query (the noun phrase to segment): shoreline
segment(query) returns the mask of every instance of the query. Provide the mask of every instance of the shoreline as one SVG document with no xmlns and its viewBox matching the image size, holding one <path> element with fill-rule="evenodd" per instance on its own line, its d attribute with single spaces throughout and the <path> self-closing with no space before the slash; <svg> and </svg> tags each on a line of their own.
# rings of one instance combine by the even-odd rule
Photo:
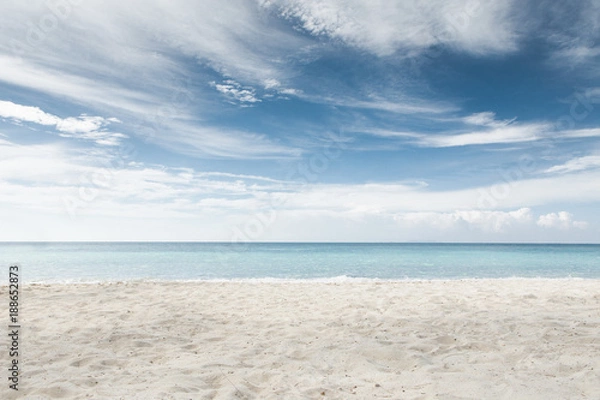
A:
<svg viewBox="0 0 600 400">
<path fill-rule="evenodd" d="M 156 284 L 211 284 L 234 283 L 261 284 L 367 284 L 394 284 L 428 282 L 479 282 L 494 281 L 507 282 L 513 281 L 517 282 L 526 281 L 534 282 L 541 281 L 563 281 L 567 282 L 580 281 L 600 282 L 600 278 L 578 277 L 521 277 L 517 276 L 492 278 L 486 277 L 437 278 L 409 278 L 395 279 L 338 276 L 329 278 L 275 278 L 271 277 L 261 278 L 233 278 L 193 279 L 171 279 L 149 278 L 120 279 L 110 280 L 87 280 L 41 281 L 21 282 L 22 286 L 31 286 L 80 285 L 112 285 L 121 284 L 125 285 L 151 283 Z M 0 282 L 0 288 L 9 286 L 7 282 Z"/>
<path fill-rule="evenodd" d="M 103 398 L 220 399 L 291 399 L 402 398 L 410 399 L 521 398 L 536 399 L 593 397 L 600 389 L 600 280 L 586 279 L 493 279 L 375 282 L 289 282 L 133 281 L 93 284 L 25 284 L 22 289 L 22 372 L 19 397 L 12 397 L 7 388 L 0 388 L 0 393 L 8 398 L 57 398 L 82 399 L 90 396 Z M 0 287 L 1 296 L 6 297 L 7 287 Z"/>
</svg>

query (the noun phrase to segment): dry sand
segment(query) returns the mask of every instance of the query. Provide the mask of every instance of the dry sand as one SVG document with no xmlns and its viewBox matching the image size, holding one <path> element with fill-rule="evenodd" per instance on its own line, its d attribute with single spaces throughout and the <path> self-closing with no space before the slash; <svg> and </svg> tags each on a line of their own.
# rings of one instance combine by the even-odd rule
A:
<svg viewBox="0 0 600 400">
<path fill-rule="evenodd" d="M 276 283 L 228 282 L 160 283 L 144 282 L 78 285 L 29 285 L 22 294 L 21 375 L 19 398 L 32 399 L 418 399 L 600 399 L 600 280 L 520 280 L 516 279 L 406 282 Z M 0 398 L 10 398 L 5 369 Z M 6 286 L 0 288 L 2 298 L 7 299 Z M 3 351 L 2 363 L 9 363 L 7 352 Z"/>
</svg>

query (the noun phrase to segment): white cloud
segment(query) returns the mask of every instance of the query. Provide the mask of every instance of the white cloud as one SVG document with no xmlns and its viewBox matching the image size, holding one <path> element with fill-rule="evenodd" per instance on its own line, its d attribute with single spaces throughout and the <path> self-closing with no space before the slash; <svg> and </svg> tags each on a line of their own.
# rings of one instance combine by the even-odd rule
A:
<svg viewBox="0 0 600 400">
<path fill-rule="evenodd" d="M 555 2 L 545 10 L 557 21 L 563 19 L 570 22 L 570 25 L 559 31 L 552 32 L 546 39 L 557 47 L 549 60 L 549 65 L 560 68 L 579 68 L 580 72 L 588 73 L 594 76 L 598 76 L 597 65 L 600 49 L 597 45 L 600 34 L 600 7 L 596 1 L 583 1 L 574 3 L 565 3 Z M 564 18 L 564 16 L 573 13 L 578 17 L 574 24 L 570 18 Z"/>
<path fill-rule="evenodd" d="M 32 122 L 37 124 L 46 125 L 56 125 L 62 122 L 61 119 L 53 115 L 46 113 L 37 107 L 25 106 L 13 103 L 14 102 L 0 100 L 0 117 L 18 121 Z"/>
<path fill-rule="evenodd" d="M 511 123 L 516 119 L 508 120 L 496 120 L 494 112 L 482 112 L 480 113 L 476 113 L 463 118 L 463 121 L 468 124 L 482 126 L 486 126 L 490 127 L 497 128 L 503 127 Z"/>
<path fill-rule="evenodd" d="M 76 103 L 114 112 L 119 110 L 142 115 L 148 113 L 148 105 L 153 103 L 153 95 L 125 87 L 105 79 L 101 80 L 86 77 L 82 74 L 89 75 L 93 68 L 79 74 L 58 70 L 62 66 L 57 66 L 57 69 L 39 65 L 26 59 L 18 60 L 13 57 L 5 56 L 0 53 L 0 68 L 3 72 L 0 76 L 0 80 L 9 84 L 19 86 L 58 97 L 65 97 Z M 83 63 L 80 68 L 88 68 Z"/>
<path fill-rule="evenodd" d="M 202 172 L 197 174 L 198 176 L 205 177 L 221 177 L 232 178 L 252 180 L 264 181 L 268 182 L 279 183 L 292 183 L 288 181 L 283 181 L 267 177 L 253 175 L 235 174 L 223 172 Z"/>
<path fill-rule="evenodd" d="M 253 88 L 248 86 L 244 87 L 237 82 L 233 80 L 227 80 L 220 84 L 214 82 L 210 83 L 216 88 L 216 90 L 224 95 L 228 98 L 236 101 L 243 104 L 246 103 L 254 103 L 262 101 L 256 96 L 256 90 Z"/>
<path fill-rule="evenodd" d="M 544 173 L 568 173 L 590 169 L 600 167 L 600 156 L 595 155 L 589 156 L 580 157 L 570 160 L 563 164 L 554 166 L 545 170 Z"/>
<path fill-rule="evenodd" d="M 368 128 L 370 129 L 354 130 L 359 133 L 368 134 L 381 137 L 392 138 L 410 138 L 421 139 L 426 135 L 420 133 L 404 131 L 396 131 L 385 129 L 378 129 Z"/>
<path fill-rule="evenodd" d="M 394 226 L 402 230 L 405 239 L 410 240 L 412 232 L 423 232 L 422 239 L 443 237 L 434 232 L 457 232 L 459 238 L 479 239 L 474 232 L 481 232 L 489 240 L 505 235 L 528 231 L 538 226 L 542 228 L 553 227 L 582 228 L 587 225 L 562 212 L 533 217 L 530 206 L 600 201 L 600 188 L 588 184 L 600 180 L 599 172 L 582 172 L 568 176 L 559 175 L 541 179 L 518 181 L 509 186 L 507 191 L 488 186 L 459 190 L 440 190 L 422 183 L 338 184 L 322 184 L 308 185 L 296 180 L 284 181 L 262 176 L 210 171 L 197 171 L 191 168 L 169 168 L 162 165 L 146 165 L 117 154 L 90 154 L 68 147 L 68 143 L 20 146 L 0 138 L 0 210 L 32 210 L 41 217 L 55 215 L 69 219 L 69 209 L 80 218 L 100 218 L 105 221 L 115 218 L 166 220 L 172 218 L 187 219 L 180 232 L 187 232 L 188 236 L 181 239 L 194 239 L 186 225 L 210 215 L 220 217 L 212 222 L 226 227 L 244 223 L 258 215 L 270 216 L 276 213 L 278 222 L 287 227 L 294 220 L 305 228 L 309 239 L 311 231 L 331 232 L 328 225 L 334 221 L 338 230 L 340 226 L 354 227 L 352 236 L 337 235 L 336 239 L 352 238 L 371 239 L 358 235 L 361 227 L 369 227 L 380 240 L 394 240 Z M 489 192 L 498 202 L 481 204 L 482 192 Z M 276 236 L 265 236 L 273 239 L 289 237 L 289 233 L 278 230 Z M 147 232 L 138 231 L 129 238 L 145 237 Z M 387 227 L 389 233 L 377 232 L 375 227 Z M 331 240 L 332 236 L 318 237 Z M 513 236 L 502 236 L 509 241 Z"/>
<path fill-rule="evenodd" d="M 75 134 L 76 133 L 81 133 L 92 132 L 97 131 L 109 123 L 104 117 L 82 115 L 77 118 L 70 117 L 65 119 L 60 120 L 56 125 L 57 129 L 62 132 Z"/>
<path fill-rule="evenodd" d="M 264 82 L 264 88 L 268 90 L 269 89 L 275 89 L 280 87 L 281 85 L 281 83 L 276 79 L 275 79 L 269 78 L 271 79 L 266 79 Z"/>
<path fill-rule="evenodd" d="M 551 129 L 551 125 L 544 123 L 529 123 L 527 124 L 514 124 L 498 127 L 483 131 L 465 133 L 453 135 L 424 135 L 418 142 L 420 145 L 430 147 L 446 147 L 493 144 L 526 142 L 538 140 L 542 138 L 544 133 Z"/>
<path fill-rule="evenodd" d="M 596 137 L 600 137 L 600 128 L 585 128 L 587 129 L 568 130 L 560 132 L 558 136 L 566 138 L 579 138 Z"/>
<path fill-rule="evenodd" d="M 297 92 L 296 95 L 303 99 L 311 102 L 351 108 L 376 110 L 402 114 L 415 114 L 424 113 L 437 114 L 457 111 L 457 107 L 441 102 L 422 101 L 418 99 L 400 98 L 396 99 L 384 98 L 376 96 L 371 96 L 366 99 L 360 99 L 342 96 L 334 97 L 307 95 Z"/>
<path fill-rule="evenodd" d="M 552 124 L 544 122 L 521 123 L 515 122 L 515 119 L 505 120 L 496 120 L 494 112 L 481 112 L 457 119 L 464 124 L 468 130 L 464 128 L 451 133 L 425 133 L 410 131 L 396 131 L 385 129 L 366 129 L 358 132 L 371 134 L 376 136 L 392 138 L 405 138 L 413 144 L 424 147 L 457 147 L 461 146 L 518 143 L 535 141 L 550 137 L 551 132 L 554 139 L 589 136 L 596 136 L 600 130 L 593 129 L 556 132 Z M 472 131 L 472 126 L 483 127 L 479 130 Z M 456 118 L 449 121 L 455 122 Z"/>
<path fill-rule="evenodd" d="M 25 5 L 8 3 L 6 12 L 0 17 L 0 21 L 6 28 L 2 33 L 7 36 L 0 47 L 10 53 L 16 42 L 19 49 L 23 49 L 24 57 L 36 52 L 36 58 L 51 61 L 48 65 L 67 64 L 71 69 L 80 63 L 85 64 L 85 69 L 97 72 L 123 74 L 139 78 L 146 78 L 166 70 L 170 71 L 177 66 L 168 56 L 174 52 L 207 64 L 216 70 L 244 81 L 250 80 L 254 82 L 282 78 L 281 70 L 277 66 L 277 56 L 283 51 L 301 48 L 309 42 L 298 36 L 265 23 L 264 15 L 254 2 L 242 0 L 231 0 L 225 3 L 217 0 L 207 0 L 200 2 L 190 0 L 154 1 L 131 0 L 126 2 L 111 0 L 89 0 L 73 8 L 68 16 L 59 22 L 59 27 L 43 37 L 42 43 L 32 43 L 27 36 L 27 26 L 21 22 L 32 20 L 34 26 L 41 16 L 51 13 L 42 1 Z M 75 56 L 70 59 L 63 59 L 55 53 L 55 49 L 64 50 Z M 69 47 L 60 44 L 65 38 L 69 38 Z M 77 53 L 90 57 L 77 57 Z M 120 70 L 110 70 L 111 66 Z M 76 53 L 73 49 L 83 50 Z"/>
<path fill-rule="evenodd" d="M 277 10 L 282 16 L 298 23 L 301 28 L 315 36 L 324 35 L 367 50 L 379 55 L 388 55 L 402 49 L 406 51 L 418 51 L 439 44 L 474 53 L 503 53 L 513 51 L 516 47 L 517 38 L 515 21 L 511 20 L 512 1 L 496 2 L 466 2 L 461 0 L 420 2 L 416 1 L 392 1 L 375 3 L 369 0 L 261 0 L 262 6 Z"/>
<path fill-rule="evenodd" d="M 70 117 L 63 119 L 57 116 L 47 113 L 36 107 L 20 105 L 9 101 L 0 101 L 0 117 L 9 119 L 15 122 L 30 122 L 47 126 L 54 126 L 61 136 L 89 140 L 101 145 L 117 146 L 126 135 L 119 133 L 109 132 L 102 129 L 108 125 L 119 120 L 113 119 L 107 119 L 102 117 L 82 115 L 78 117 Z"/>
<path fill-rule="evenodd" d="M 274 91 L 279 94 L 284 95 L 298 96 L 298 97 L 303 95 L 303 91 L 299 89 L 283 87 L 281 82 L 276 79 L 266 79 L 263 83 L 265 90 L 270 90 Z M 269 94 L 265 96 L 272 96 L 272 94 Z"/>
<path fill-rule="evenodd" d="M 498 211 L 564 203 L 577 204 L 600 201 L 600 186 L 589 184 L 600 180 L 600 170 L 570 175 L 563 175 L 534 179 L 526 179 L 458 190 L 437 190 L 434 186 L 399 184 L 394 183 L 333 185 L 314 185 L 298 188 L 291 188 L 287 192 L 278 194 L 285 199 L 285 209 L 329 210 L 345 213 L 399 214 L 417 212 L 453 213 L 457 211 L 479 210 L 484 211 Z"/>
<path fill-rule="evenodd" d="M 60 20 L 58 28 L 45 35 L 41 43 L 29 43 L 25 21 L 36 22 L 49 11 L 42 1 L 26 5 L 10 3 L 0 16 L 0 23 L 3 27 L 0 38 L 0 81 L 56 97 L 87 108 L 97 114 L 113 114 L 123 121 L 123 131 L 144 137 L 147 141 L 175 151 L 204 156 L 238 158 L 278 158 L 298 155 L 298 151 L 272 142 L 260 132 L 233 132 L 203 123 L 221 105 L 216 105 L 214 91 L 197 87 L 196 79 L 207 81 L 214 78 L 215 73 L 234 78 L 242 87 L 225 83 L 220 88 L 231 100 L 241 104 L 256 104 L 260 99 L 251 85 L 257 87 L 267 80 L 278 81 L 284 88 L 289 74 L 289 62 L 282 62 L 281 55 L 294 59 L 294 53 L 303 51 L 309 40 L 284 29 L 278 24 L 266 24 L 265 13 L 255 3 L 243 0 L 194 2 L 186 0 L 163 2 L 89 0 L 82 6 L 73 6 L 67 18 Z M 66 130 L 79 128 L 90 119 L 69 125 Z M 20 51 L 14 52 L 11 44 L 17 43 Z M 111 139 L 103 138 L 98 142 L 107 143 Z M 188 81 L 181 77 L 195 77 Z M 296 93 L 291 88 L 287 94 Z"/>
<path fill-rule="evenodd" d="M 356 217 L 363 215 L 392 215 L 408 214 L 417 219 L 429 213 L 442 221 L 455 219 L 475 224 L 486 223 L 491 226 L 504 226 L 505 209 L 521 209 L 534 206 L 568 202 L 573 204 L 600 200 L 600 187 L 588 183 L 600 181 L 599 171 L 589 171 L 566 175 L 555 175 L 544 178 L 521 180 L 508 183 L 457 190 L 439 190 L 428 184 L 406 184 L 392 183 L 335 185 L 331 184 L 305 185 L 292 177 L 287 181 L 252 175 L 242 175 L 219 172 L 205 172 L 188 169 L 168 169 L 163 166 L 151 167 L 126 163 L 135 160 L 118 159 L 108 167 L 116 178 L 114 185 L 120 185 L 112 196 L 138 198 L 143 203 L 144 199 L 156 198 L 193 200 L 193 196 L 210 193 L 213 198 L 222 197 L 224 206 L 229 201 L 227 196 L 244 194 L 255 199 L 251 207 L 240 211 L 253 212 L 271 208 L 272 199 L 277 198 L 281 209 L 291 211 L 319 212 L 326 211 Z M 36 188 L 30 187 L 31 182 L 53 187 L 62 183 L 78 184 L 77 173 L 98 173 L 107 168 L 100 163 L 106 154 L 89 155 L 82 158 L 80 154 L 55 145 L 19 146 L 3 140 L 0 147 L 2 162 L 0 166 L 0 179 L 7 181 L 25 181 L 23 188 L 29 193 Z M 48 202 L 48 197 L 33 196 L 27 201 Z M 518 219 L 515 214 L 508 214 L 509 218 Z"/>
<path fill-rule="evenodd" d="M 128 136 L 120 133 L 103 131 L 93 131 L 91 132 L 87 132 L 74 134 L 68 133 L 60 133 L 59 136 L 63 137 L 67 137 L 90 140 L 100 145 L 109 146 L 116 146 L 120 145 L 123 139 L 127 138 Z"/>
<path fill-rule="evenodd" d="M 544 215 L 540 216 L 537 221 L 537 225 L 544 228 L 555 228 L 559 229 L 568 230 L 573 228 L 580 229 L 584 229 L 588 227 L 588 223 L 584 221 L 577 221 L 573 220 L 573 215 L 570 213 L 565 211 L 561 211 L 557 213 L 551 213 Z"/>
<path fill-rule="evenodd" d="M 513 51 L 518 44 L 517 23 L 520 5 L 514 1 L 496 2 L 466 2 L 461 0 L 421 2 L 416 0 L 379 2 L 364 0 L 263 0 L 252 2 L 243 0 L 194 2 L 190 0 L 174 0 L 170 2 L 116 1 L 89 0 L 82 6 L 73 6 L 66 18 L 37 45 L 27 42 L 27 29 L 20 21 L 39 21 L 39 16 L 50 12 L 44 2 L 23 4 L 10 2 L 0 19 L 3 30 L 0 36 L 0 80 L 91 107 L 95 114 L 117 115 L 125 121 L 153 121 L 160 118 L 165 137 L 149 137 L 149 141 L 172 149 L 183 149 L 192 144 L 194 153 L 221 157 L 233 148 L 234 157 L 273 157 L 276 152 L 283 158 L 295 151 L 270 142 L 258 133 L 249 132 L 238 139 L 229 136 L 229 132 L 201 124 L 202 119 L 211 112 L 213 90 L 202 91 L 192 84 L 177 84 L 178 77 L 194 74 L 194 78 L 213 80 L 215 72 L 231 80 L 213 84 L 216 90 L 237 104 L 249 106 L 257 103 L 274 93 L 261 94 L 261 89 L 298 97 L 306 101 L 350 108 L 385 111 L 402 114 L 441 114 L 457 111 L 457 107 L 446 103 L 419 99 L 408 94 L 388 95 L 368 95 L 379 91 L 366 91 L 364 96 L 341 95 L 333 96 L 329 90 L 313 86 L 303 91 L 292 87 L 291 83 L 298 74 L 298 61 L 319 56 L 324 49 L 318 42 L 269 22 L 272 17 L 285 17 L 313 35 L 323 35 L 380 55 L 394 54 L 409 57 L 427 48 L 440 45 L 477 54 L 495 54 Z M 428 136 L 417 143 L 422 146 L 445 147 L 478 144 L 537 141 L 540 124 L 511 124 L 495 120 L 493 113 L 485 112 L 465 117 L 463 123 L 490 128 L 479 132 L 461 132 L 455 135 Z M 193 93 L 188 102 L 174 104 L 167 101 L 179 95 Z M 23 50 L 19 62 L 11 45 L 19 41 Z M 196 130 L 204 141 L 190 140 L 190 133 Z M 580 130 L 572 135 L 597 135 L 593 132 Z M 202 69 L 213 69 L 204 76 Z M 111 139 L 97 139 L 108 144 Z M 159 110 L 169 109 L 166 115 Z"/>
<path fill-rule="evenodd" d="M 260 205 L 265 193 L 283 189 L 290 184 L 266 177 L 214 172 L 198 172 L 191 169 L 169 168 L 161 165 L 149 166 L 133 162 L 125 149 L 123 155 L 117 151 L 93 153 L 70 147 L 66 144 L 19 145 L 0 138 L 0 185 L 3 189 L 0 193 L 0 204 L 7 207 L 15 207 L 67 216 L 70 209 L 80 215 L 146 217 L 161 218 L 171 216 L 189 216 L 204 212 L 206 204 L 203 199 L 208 196 L 216 199 L 212 212 L 231 208 L 247 212 Z"/>
<path fill-rule="evenodd" d="M 64 155 L 65 147 L 57 144 L 44 144 L 18 145 L 5 140 L 0 140 L 0 181 L 7 180 L 16 180 L 30 184 L 36 184 L 43 183 L 54 186 L 60 186 L 60 183 L 71 177 L 75 169 L 73 161 L 69 161 Z M 37 197 L 34 201 L 39 202 L 41 198 Z M 3 191 L 8 190 L 4 186 Z"/>
<path fill-rule="evenodd" d="M 226 130 L 214 127 L 195 126 L 184 122 L 169 121 L 168 128 L 173 130 L 174 135 L 152 135 L 148 140 L 170 150 L 183 154 L 199 157 L 250 159 L 275 159 L 296 158 L 302 154 L 301 150 L 273 142 L 265 135 L 231 129 Z"/>
<path fill-rule="evenodd" d="M 600 87 L 595 87 L 591 88 L 589 88 L 583 92 L 586 99 L 593 103 L 597 103 L 600 102 Z"/>
<path fill-rule="evenodd" d="M 590 61 L 600 55 L 600 48 L 596 47 L 591 47 L 583 45 L 575 45 L 577 46 L 569 47 L 565 48 L 557 52 L 554 56 L 554 60 L 559 59 L 562 63 L 577 64 L 582 64 Z"/>
<path fill-rule="evenodd" d="M 300 155 L 300 150 L 276 144 L 263 135 L 231 130 L 226 131 L 204 126 L 197 127 L 189 122 L 181 122 L 177 114 L 153 116 L 164 122 L 164 126 L 157 126 L 169 131 L 169 135 L 157 135 L 155 130 L 145 137 L 148 141 L 159 144 L 168 149 L 193 156 L 211 156 L 215 157 L 256 159 L 261 158 L 285 158 L 296 157 Z M 101 145 L 117 146 L 127 136 L 121 133 L 108 131 L 104 128 L 112 123 L 121 122 L 117 119 L 83 115 L 76 117 L 61 118 L 43 111 L 37 107 L 25 106 L 6 101 L 0 101 L 0 116 L 11 120 L 38 123 L 48 126 L 54 125 L 60 136 L 89 140 Z"/>
<path fill-rule="evenodd" d="M 453 147 L 473 145 L 503 144 L 529 142 L 547 139 L 556 140 L 595 137 L 600 137 L 600 128 L 594 128 L 559 130 L 551 123 L 543 121 L 539 122 L 523 123 L 516 122 L 515 118 L 508 120 L 496 120 L 494 112 L 483 112 L 456 119 L 439 119 L 443 121 L 456 122 L 457 120 L 465 124 L 467 129 L 463 128 L 455 130 L 450 133 L 425 133 L 413 131 L 399 131 L 371 128 L 360 130 L 354 129 L 353 131 L 381 137 L 413 139 L 408 142 L 423 147 Z M 479 130 L 473 131 L 471 125 L 483 127 Z"/>
<path fill-rule="evenodd" d="M 394 216 L 394 218 L 399 224 L 419 225 L 423 225 L 445 230 L 452 229 L 462 225 L 470 226 L 486 232 L 502 232 L 507 228 L 517 224 L 522 224 L 529 223 L 532 219 L 532 214 L 530 208 L 522 208 L 517 210 L 508 212 L 500 211 L 490 211 L 474 210 L 456 211 L 448 213 L 425 212 L 405 213 Z"/>
<path fill-rule="evenodd" d="M 298 75 L 298 61 L 321 56 L 323 49 L 313 40 L 269 21 L 274 16 L 254 2 L 235 0 L 225 3 L 214 0 L 199 2 L 176 0 L 171 2 L 115 1 L 88 0 L 83 7 L 73 7 L 68 17 L 60 21 L 60 27 L 44 37 L 43 43 L 36 45 L 27 42 L 27 30 L 14 21 L 34 21 L 48 11 L 42 2 L 27 6 L 11 3 L 0 18 L 6 42 L 0 41 L 0 81 L 64 99 L 78 105 L 83 105 L 95 114 L 117 115 L 124 122 L 122 131 L 136 135 L 170 150 L 203 156 L 245 158 L 277 158 L 298 154 L 297 150 L 272 142 L 260 132 L 247 132 L 240 135 L 202 122 L 215 111 L 214 93 L 221 94 L 236 104 L 244 106 L 256 105 L 268 96 L 284 99 L 288 96 L 294 96 L 310 102 L 345 107 L 405 114 L 426 113 L 443 113 L 458 110 L 453 105 L 414 98 L 408 94 L 351 96 L 333 96 L 327 88 L 309 84 L 306 91 L 300 90 L 293 84 Z M 192 81 L 182 81 L 181 76 L 193 76 L 195 80 L 214 81 L 213 90 L 204 90 Z M 18 59 L 7 44 L 12 40 L 20 41 L 24 50 Z M 222 75 L 226 81 L 215 80 L 215 72 Z M 109 143 L 112 139 L 100 138 L 98 143 Z M 362 8 L 377 9 L 364 2 Z M 415 32 L 412 27 L 406 26 L 407 31 Z M 86 119 L 77 124 L 92 122 Z"/>
<path fill-rule="evenodd" d="M 123 132 L 139 133 L 134 124 L 154 129 L 147 141 L 177 152 L 205 158 L 273 159 L 298 157 L 301 152 L 260 133 L 214 127 L 205 122 L 213 119 L 220 94 L 237 104 L 256 104 L 268 96 L 287 95 L 326 105 L 403 114 L 443 114 L 459 111 L 452 104 L 415 98 L 403 91 L 403 82 L 390 82 L 390 92 L 370 87 L 341 94 L 317 80 L 298 90 L 302 67 L 330 50 L 329 44 L 353 46 L 363 52 L 383 56 L 394 54 L 393 62 L 417 55 L 433 46 L 477 54 L 504 54 L 516 49 L 522 29 L 513 19 L 521 5 L 516 2 L 415 1 L 323 0 L 226 1 L 204 0 L 141 1 L 88 0 L 77 7 L 36 45 L 27 39 L 27 30 L 49 12 L 46 1 L 7 2 L 0 16 L 0 82 L 19 88 L 86 108 L 89 115 L 58 117 L 39 108 L 14 104 L 0 104 L 5 119 L 54 127 L 59 135 L 80 138 L 106 145 L 115 145 L 126 136 L 106 129 L 118 121 L 92 115 L 117 115 L 123 122 Z M 209 211 L 247 215 L 270 208 L 272 198 L 284 199 L 282 214 L 319 217 L 325 215 L 343 220 L 380 219 L 393 223 L 394 215 L 435 224 L 449 223 L 494 232 L 520 225 L 529 206 L 600 201 L 600 189 L 589 182 L 599 182 L 599 172 L 591 169 L 596 161 L 582 159 L 554 167 L 553 172 L 574 172 L 568 176 L 556 175 L 458 190 L 393 183 L 384 184 L 308 185 L 258 176 L 184 170 L 131 162 L 110 170 L 110 188 L 86 207 L 90 214 L 102 218 L 131 215 L 143 219 L 176 216 L 188 218 Z M 1 202 L 13 209 L 33 207 L 46 210 L 64 195 L 78 196 L 81 175 L 102 177 L 105 172 L 99 157 L 74 152 L 64 140 L 61 144 L 20 146 L 5 142 L 0 143 Z M 500 120 L 490 111 L 454 119 L 466 124 L 462 129 L 435 135 L 406 131 L 370 130 L 374 135 L 403 137 L 408 142 L 422 146 L 441 147 L 527 142 L 548 137 L 545 133 L 556 133 L 555 137 L 600 137 L 598 128 L 554 132 L 543 123 L 526 124 Z M 309 34 L 334 40 L 326 42 L 298 33 L 273 18 L 284 16 Z M 582 47 L 577 53 L 583 59 L 596 56 Z M 24 52 L 13 52 L 12 46 L 19 41 Z M 481 202 L 484 191 L 493 201 Z M 322 218 L 311 229 L 325 226 Z M 213 88 L 197 84 L 215 81 Z M 224 223 L 220 219 L 209 227 Z M 597 96 L 597 88 L 588 92 Z M 327 228 L 339 230 L 339 224 Z"/>
</svg>

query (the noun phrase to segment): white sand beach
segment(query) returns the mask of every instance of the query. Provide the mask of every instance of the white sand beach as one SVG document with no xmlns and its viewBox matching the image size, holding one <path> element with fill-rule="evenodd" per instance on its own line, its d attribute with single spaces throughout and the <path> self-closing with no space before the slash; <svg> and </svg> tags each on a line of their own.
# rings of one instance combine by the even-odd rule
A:
<svg viewBox="0 0 600 400">
<path fill-rule="evenodd" d="M 150 282 L 56 285 L 29 285 L 23 290 L 20 313 L 22 326 L 20 363 L 22 368 L 19 395 L 11 394 L 6 383 L 0 390 L 0 398 L 49 399 L 484 399 L 596 399 L 600 397 L 600 280 L 525 280 L 465 280 L 464 281 L 296 283 L 210 282 L 162 283 Z M 4 350 L 2 361 L 8 365 L 8 356 Z M 8 288 L 0 287 L 4 300 Z"/>
</svg>

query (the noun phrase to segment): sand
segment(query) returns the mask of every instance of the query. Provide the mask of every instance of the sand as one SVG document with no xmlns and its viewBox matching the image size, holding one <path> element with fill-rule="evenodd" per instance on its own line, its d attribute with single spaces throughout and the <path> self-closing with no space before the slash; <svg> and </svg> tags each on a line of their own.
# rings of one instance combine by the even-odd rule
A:
<svg viewBox="0 0 600 400">
<path fill-rule="evenodd" d="M 19 396 L 10 395 L 5 370 L 0 398 L 51 399 L 500 399 L 600 399 L 600 280 L 501 280 L 429 281 L 417 282 L 263 283 L 245 282 L 145 282 L 63 285 L 29 285 L 22 294 L 20 351 L 21 374 Z M 9 364 L 7 352 L 2 351 L 2 363 Z M 3 299 L 7 298 L 5 285 L 0 290 Z"/>
</svg>

